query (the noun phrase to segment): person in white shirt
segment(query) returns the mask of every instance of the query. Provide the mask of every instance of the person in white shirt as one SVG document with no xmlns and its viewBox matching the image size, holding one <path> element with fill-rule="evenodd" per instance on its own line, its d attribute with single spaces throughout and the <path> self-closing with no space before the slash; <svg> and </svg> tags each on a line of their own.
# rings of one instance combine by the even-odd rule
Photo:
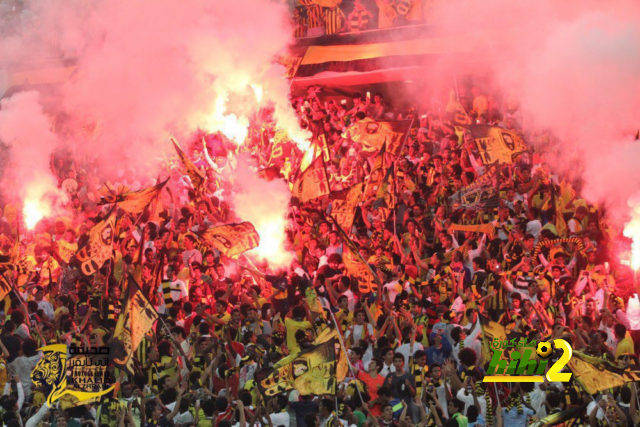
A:
<svg viewBox="0 0 640 427">
<path fill-rule="evenodd" d="M 378 374 L 384 378 L 390 373 L 395 373 L 396 369 L 393 363 L 394 352 L 391 347 L 386 347 L 381 350 L 381 354 L 383 358 L 383 365 L 382 369 Z"/>
<path fill-rule="evenodd" d="M 402 335 L 404 338 L 404 343 L 397 348 L 396 352 L 402 354 L 404 358 L 405 362 L 404 367 L 405 372 L 410 372 L 409 358 L 413 356 L 417 350 L 424 350 L 423 346 L 420 342 L 416 340 L 411 344 L 411 338 L 414 332 L 412 326 L 405 326 L 402 330 Z"/>
<path fill-rule="evenodd" d="M 181 300 L 186 300 L 188 297 L 188 291 L 185 283 L 181 280 L 175 280 L 175 272 L 172 267 L 167 269 L 167 281 L 169 282 L 169 286 L 171 297 L 174 302 Z M 166 281 L 162 283 L 161 282 L 157 290 L 159 303 L 158 308 L 158 314 L 166 314 L 166 307 L 164 299 L 163 285 Z"/>
<path fill-rule="evenodd" d="M 374 330 L 373 326 L 369 323 L 365 323 L 366 315 L 365 310 L 357 310 L 355 313 L 355 318 L 356 324 L 348 328 L 345 334 L 345 339 L 347 343 L 351 342 L 356 343 L 362 339 L 369 341 L 373 340 L 374 336 Z"/>
<path fill-rule="evenodd" d="M 36 291 L 34 299 L 38 304 L 39 309 L 43 310 L 46 318 L 52 323 L 54 319 L 54 310 L 53 305 L 44 298 L 44 289 L 40 286 L 35 286 Z"/>
</svg>

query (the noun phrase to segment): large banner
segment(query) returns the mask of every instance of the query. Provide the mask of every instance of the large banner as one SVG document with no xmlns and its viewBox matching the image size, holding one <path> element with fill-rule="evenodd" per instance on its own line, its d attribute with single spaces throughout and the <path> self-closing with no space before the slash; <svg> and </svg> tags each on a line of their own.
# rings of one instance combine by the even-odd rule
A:
<svg viewBox="0 0 640 427">
<path fill-rule="evenodd" d="M 202 237 L 205 242 L 210 244 L 225 255 L 229 257 L 233 257 L 258 246 L 260 242 L 260 238 L 254 226 L 249 222 L 243 222 L 238 224 L 230 224 L 214 227 L 206 231 Z"/>
<path fill-rule="evenodd" d="M 386 152 L 397 157 L 401 152 L 409 133 L 412 124 L 412 120 L 384 121 L 376 121 L 370 118 L 366 118 L 348 127 L 343 137 L 362 144 L 366 151 L 379 151 L 386 140 L 387 148 Z"/>
<path fill-rule="evenodd" d="M 323 343 L 313 346 L 296 354 L 287 357 L 276 364 L 273 368 L 266 372 L 262 372 L 257 377 L 257 385 L 262 394 L 268 398 L 290 390 L 295 389 L 302 395 L 319 394 L 335 394 L 337 382 L 336 373 L 336 354 L 340 349 L 340 343 L 335 337 Z"/>
<path fill-rule="evenodd" d="M 476 125 L 468 127 L 476 143 L 478 151 L 485 165 L 489 165 L 494 163 L 507 164 L 511 164 L 513 161 L 514 154 L 525 152 L 527 148 L 521 136 L 514 132 L 495 126 Z"/>
</svg>

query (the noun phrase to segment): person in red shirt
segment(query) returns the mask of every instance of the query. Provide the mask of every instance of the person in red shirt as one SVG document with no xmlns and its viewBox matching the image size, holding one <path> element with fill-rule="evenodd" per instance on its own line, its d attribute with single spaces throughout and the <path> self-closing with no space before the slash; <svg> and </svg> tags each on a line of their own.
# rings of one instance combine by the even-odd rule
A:
<svg viewBox="0 0 640 427">
<path fill-rule="evenodd" d="M 382 369 L 383 362 L 377 358 L 373 358 L 366 366 L 366 371 L 358 371 L 356 375 L 357 379 L 363 382 L 366 386 L 370 396 L 372 400 L 378 399 L 378 390 L 382 387 L 384 382 L 384 378 L 379 374 Z"/>
</svg>

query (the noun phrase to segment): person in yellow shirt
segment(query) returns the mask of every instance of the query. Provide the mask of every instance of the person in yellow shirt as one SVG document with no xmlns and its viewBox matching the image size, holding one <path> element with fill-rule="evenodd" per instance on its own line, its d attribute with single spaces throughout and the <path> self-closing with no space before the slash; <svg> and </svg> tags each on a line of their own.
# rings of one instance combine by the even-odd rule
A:
<svg viewBox="0 0 640 427">
<path fill-rule="evenodd" d="M 295 306 L 291 313 L 293 318 L 287 317 L 285 318 L 286 340 L 290 354 L 298 353 L 301 350 L 295 338 L 296 332 L 299 330 L 308 330 L 312 328 L 312 324 L 305 318 L 306 313 L 304 307 L 300 306 Z"/>
<path fill-rule="evenodd" d="M 615 337 L 618 342 L 615 353 L 616 359 L 623 355 L 628 354 L 632 355 L 635 354 L 634 345 L 633 341 L 624 325 L 619 323 L 614 326 L 614 333 Z"/>
<path fill-rule="evenodd" d="M 57 284 L 60 273 L 60 265 L 55 259 L 51 257 L 48 251 L 44 250 L 38 258 L 40 262 L 36 269 L 40 271 L 40 280 L 39 284 L 44 287 L 47 288 L 51 281 Z"/>
</svg>

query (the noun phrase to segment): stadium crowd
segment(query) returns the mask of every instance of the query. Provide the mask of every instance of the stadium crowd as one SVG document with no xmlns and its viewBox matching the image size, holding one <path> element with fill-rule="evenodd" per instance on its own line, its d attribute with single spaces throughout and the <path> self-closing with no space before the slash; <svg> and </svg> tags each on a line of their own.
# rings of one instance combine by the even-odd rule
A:
<svg viewBox="0 0 640 427">
<path fill-rule="evenodd" d="M 578 181 L 554 173 L 546 162 L 545 134 L 524 133 L 530 147 L 505 164 L 483 165 L 481 151 L 468 130 L 454 122 L 460 109 L 439 114 L 419 106 L 395 106 L 380 94 L 354 96 L 349 104 L 323 100 L 316 87 L 293 101 L 301 124 L 315 136 L 326 135 L 326 170 L 332 193 L 304 201 L 292 199 L 286 231 L 287 249 L 296 255 L 287 268 L 272 268 L 247 254 L 231 258 L 202 239 L 207 228 L 239 221 L 229 202 L 235 187 L 225 177 L 242 153 L 250 155 L 256 169 L 274 171 L 270 179 L 298 180 L 303 155 L 293 142 L 278 137 L 273 122 L 255 123 L 248 139 L 240 148 L 221 135 L 206 136 L 207 152 L 203 152 L 201 135 L 194 137 L 186 154 L 207 176 L 206 186 L 197 192 L 179 159 L 170 167 L 171 179 L 151 208 L 136 216 L 120 210 L 110 258 L 93 275 L 85 276 L 76 255 L 112 206 L 97 203 L 108 194 L 94 164 L 75 158 L 68 150 L 54 152 L 50 168 L 62 187 L 72 192 L 66 216 L 42 219 L 31 233 L 20 229 L 18 206 L 7 203 L 0 223 L 7 282 L 15 286 L 4 301 L 1 343 L 0 379 L 2 423 L 7 426 L 181 426 L 218 427 L 255 425 L 312 427 L 359 426 L 527 426 L 552 415 L 571 414 L 573 425 L 612 426 L 639 425 L 636 385 L 630 380 L 590 393 L 574 378 L 570 382 L 504 383 L 483 382 L 491 357 L 488 334 L 503 330 L 506 337 L 538 342 L 564 338 L 577 350 L 623 372 L 634 372 L 638 365 L 636 346 L 630 334 L 639 307 L 623 291 L 624 269 L 612 254 L 615 238 L 600 209 L 580 197 Z M 34 386 L 29 375 L 43 355 L 38 348 L 55 343 L 111 348 L 129 279 L 136 277 L 142 292 L 161 316 L 134 351 L 133 373 L 110 364 L 110 376 L 120 383 L 114 392 L 94 403 L 67 408 L 46 403 L 47 385 Z M 340 376 L 336 367 L 334 393 L 314 393 L 314 386 L 292 388 L 282 383 L 284 392 L 269 395 L 259 383 L 282 358 L 315 348 L 318 336 L 328 329 L 337 328 L 340 347 L 335 359 L 349 359 Z M 497 103 L 480 89 L 459 87 L 460 106 L 472 121 L 522 133 L 517 102 Z M 400 118 L 414 121 L 397 157 L 348 138 L 347 129 L 358 122 Z M 347 230 L 338 229 L 335 218 L 337 195 L 364 183 Z M 477 184 L 490 195 L 467 203 L 454 197 Z M 127 170 L 110 189 L 142 187 Z M 353 247 L 366 263 L 357 271 L 344 259 Z M 362 269 L 375 273 L 376 281 L 357 281 Z M 6 267 L 16 246 L 20 257 L 13 268 Z M 382 179 L 381 160 L 393 173 Z"/>
</svg>

